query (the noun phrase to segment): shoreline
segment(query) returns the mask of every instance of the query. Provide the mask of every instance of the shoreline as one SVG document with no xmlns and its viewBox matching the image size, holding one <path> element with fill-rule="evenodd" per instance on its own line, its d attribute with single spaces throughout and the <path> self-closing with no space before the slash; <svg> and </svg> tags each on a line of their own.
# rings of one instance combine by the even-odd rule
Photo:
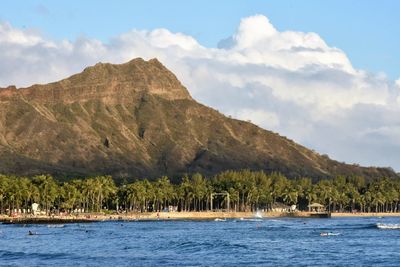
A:
<svg viewBox="0 0 400 267">
<path fill-rule="evenodd" d="M 12 217 L 6 215 L 0 216 L 0 222 L 4 224 L 57 224 L 80 223 L 86 223 L 106 221 L 145 221 L 168 220 L 204 220 L 227 219 L 238 219 L 243 218 L 247 219 L 256 218 L 255 212 L 223 212 L 219 211 L 215 212 L 207 211 L 209 212 L 147 212 L 139 213 L 117 214 L 108 215 L 99 213 L 93 213 L 72 215 L 36 216 L 31 215 L 29 216 L 24 215 L 20 216 Z M 260 212 L 261 218 L 326 218 L 314 215 L 322 215 L 317 213 L 305 212 L 296 212 L 292 213 L 284 212 Z M 400 217 L 400 213 L 331 213 L 331 218 L 352 217 Z M 326 215 L 327 213 L 322 214 Z"/>
<path fill-rule="evenodd" d="M 389 213 L 381 212 L 373 212 L 367 213 L 369 212 L 350 213 L 336 212 L 338 213 L 331 213 L 331 217 L 400 217 L 400 212 L 394 213 L 393 213 L 387 212 Z"/>
</svg>

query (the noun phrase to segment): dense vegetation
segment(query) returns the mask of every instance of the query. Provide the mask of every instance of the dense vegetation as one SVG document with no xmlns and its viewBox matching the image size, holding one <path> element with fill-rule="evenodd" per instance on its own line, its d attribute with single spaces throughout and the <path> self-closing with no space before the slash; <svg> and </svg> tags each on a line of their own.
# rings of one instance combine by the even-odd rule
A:
<svg viewBox="0 0 400 267">
<path fill-rule="evenodd" d="M 302 178 L 291 180 L 278 173 L 253 172 L 248 170 L 240 171 L 226 171 L 207 179 L 199 174 L 195 174 L 190 177 L 184 176 L 179 184 L 172 184 L 168 177 L 164 176 L 154 181 L 144 180 L 138 180 L 132 183 L 123 183 L 117 187 L 111 176 L 102 176 L 59 183 L 48 175 L 42 175 L 31 178 L 0 175 L 0 213 L 10 213 L 16 209 L 28 210 L 34 202 L 39 203 L 42 210 L 55 212 L 82 209 L 86 212 L 97 212 L 107 210 L 142 211 L 161 211 L 173 206 L 179 211 L 202 211 L 211 209 L 210 193 L 229 193 L 230 207 L 231 211 L 247 211 L 261 209 L 270 210 L 275 204 L 280 202 L 289 205 L 295 204 L 301 209 L 307 209 L 308 203 L 317 202 L 325 205 L 327 210 L 332 211 L 394 212 L 398 212 L 400 197 L 400 180 L 382 178 L 367 183 L 363 177 L 358 176 L 348 177 L 338 176 L 334 179 L 324 180 L 314 183 L 308 178 Z M 227 208 L 227 195 L 213 196 L 213 209 Z"/>
</svg>

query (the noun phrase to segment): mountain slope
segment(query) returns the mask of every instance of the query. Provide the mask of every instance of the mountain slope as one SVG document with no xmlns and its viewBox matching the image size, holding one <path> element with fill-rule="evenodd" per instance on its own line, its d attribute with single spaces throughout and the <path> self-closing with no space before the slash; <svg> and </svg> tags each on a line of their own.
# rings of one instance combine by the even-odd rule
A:
<svg viewBox="0 0 400 267">
<path fill-rule="evenodd" d="M 279 171 L 290 177 L 307 176 L 314 178 L 331 177 L 338 174 L 354 174 L 368 177 L 397 176 L 391 170 L 384 168 L 367 168 L 344 164 L 331 160 L 276 134 L 258 127 L 250 123 L 228 118 L 216 111 L 194 101 L 175 76 L 156 59 L 145 61 L 141 59 L 135 59 L 127 63 L 118 65 L 99 63 L 92 67 L 86 68 L 83 72 L 58 82 L 18 89 L 11 87 L 0 89 L 0 173 L 11 173 L 21 175 L 29 175 L 41 173 L 50 173 L 60 177 L 83 176 L 98 174 L 110 174 L 116 177 L 156 177 L 162 175 L 178 176 L 184 173 L 199 172 L 206 174 L 212 174 L 228 169 L 239 169 L 246 168 L 270 171 Z"/>
</svg>

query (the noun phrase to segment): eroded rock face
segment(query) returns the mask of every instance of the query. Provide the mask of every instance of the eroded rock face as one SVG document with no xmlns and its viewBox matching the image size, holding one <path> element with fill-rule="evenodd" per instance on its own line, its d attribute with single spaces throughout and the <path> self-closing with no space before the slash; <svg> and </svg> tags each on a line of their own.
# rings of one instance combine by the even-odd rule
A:
<svg viewBox="0 0 400 267">
<path fill-rule="evenodd" d="M 16 89 L 14 85 L 4 89 L 0 89 L 0 100 L 5 101 L 20 96 L 29 101 L 33 101 L 43 104 L 52 104 L 61 103 L 68 104 L 76 102 L 83 102 L 96 99 L 111 103 L 123 103 L 132 102 L 132 98 L 136 98 L 143 94 L 149 94 L 169 100 L 187 99 L 191 98 L 186 88 L 179 82 L 174 74 L 167 69 L 156 59 L 152 59 L 147 62 L 139 58 L 124 64 L 116 65 L 105 63 L 99 63 L 94 66 L 86 68 L 83 72 L 58 82 L 42 85 L 34 85 L 28 88 Z"/>
<path fill-rule="evenodd" d="M 0 90 L 0 173 L 23 175 L 31 175 L 41 173 L 48 173 L 61 177 L 85 176 L 99 174 L 110 174 L 116 177 L 144 177 L 153 178 L 161 175 L 178 176 L 185 173 L 200 172 L 209 175 L 225 170 L 246 168 L 270 171 L 279 171 L 290 177 L 307 176 L 314 178 L 329 177 L 339 174 L 354 174 L 369 177 L 395 177 L 395 173 L 387 169 L 379 168 L 366 168 L 339 163 L 309 150 L 285 138 L 246 122 L 230 119 L 212 109 L 202 105 L 193 100 L 186 89 L 176 78 L 174 74 L 167 69 L 157 60 L 135 59 L 127 63 L 118 65 L 98 63 L 80 73 L 58 82 L 18 89 L 11 86 Z"/>
</svg>

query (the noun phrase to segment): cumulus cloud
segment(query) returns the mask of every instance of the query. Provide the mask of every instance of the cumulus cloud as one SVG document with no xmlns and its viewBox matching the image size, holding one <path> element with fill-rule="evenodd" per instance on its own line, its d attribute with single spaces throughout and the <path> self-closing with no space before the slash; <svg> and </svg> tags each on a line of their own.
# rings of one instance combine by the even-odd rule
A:
<svg viewBox="0 0 400 267">
<path fill-rule="evenodd" d="M 279 119 L 276 113 L 267 112 L 267 111 L 259 109 L 258 110 L 250 109 L 239 109 L 236 113 L 236 118 L 244 120 L 248 120 L 255 124 L 265 128 L 275 128 L 279 126 Z M 248 119 L 251 118 L 251 120 Z"/>
<path fill-rule="evenodd" d="M 252 121 L 262 127 L 278 132 L 320 152 L 328 154 L 338 160 L 368 165 L 391 166 L 400 171 L 398 157 L 400 150 L 399 136 L 400 130 L 400 81 L 390 81 L 385 76 L 355 69 L 344 52 L 337 48 L 329 46 L 318 34 L 293 31 L 278 31 L 265 16 L 258 15 L 242 19 L 235 33 L 219 43 L 218 48 L 208 48 L 201 45 L 193 37 L 180 33 L 173 33 L 166 29 L 144 30 L 133 30 L 112 38 L 106 43 L 93 39 L 81 37 L 74 41 L 65 40 L 60 42 L 47 39 L 35 31 L 17 29 L 6 23 L 0 23 L 0 87 L 9 85 L 26 86 L 35 83 L 45 83 L 63 78 L 98 62 L 122 63 L 136 57 L 148 59 L 156 57 L 175 73 L 196 99 L 234 117 Z"/>
</svg>

